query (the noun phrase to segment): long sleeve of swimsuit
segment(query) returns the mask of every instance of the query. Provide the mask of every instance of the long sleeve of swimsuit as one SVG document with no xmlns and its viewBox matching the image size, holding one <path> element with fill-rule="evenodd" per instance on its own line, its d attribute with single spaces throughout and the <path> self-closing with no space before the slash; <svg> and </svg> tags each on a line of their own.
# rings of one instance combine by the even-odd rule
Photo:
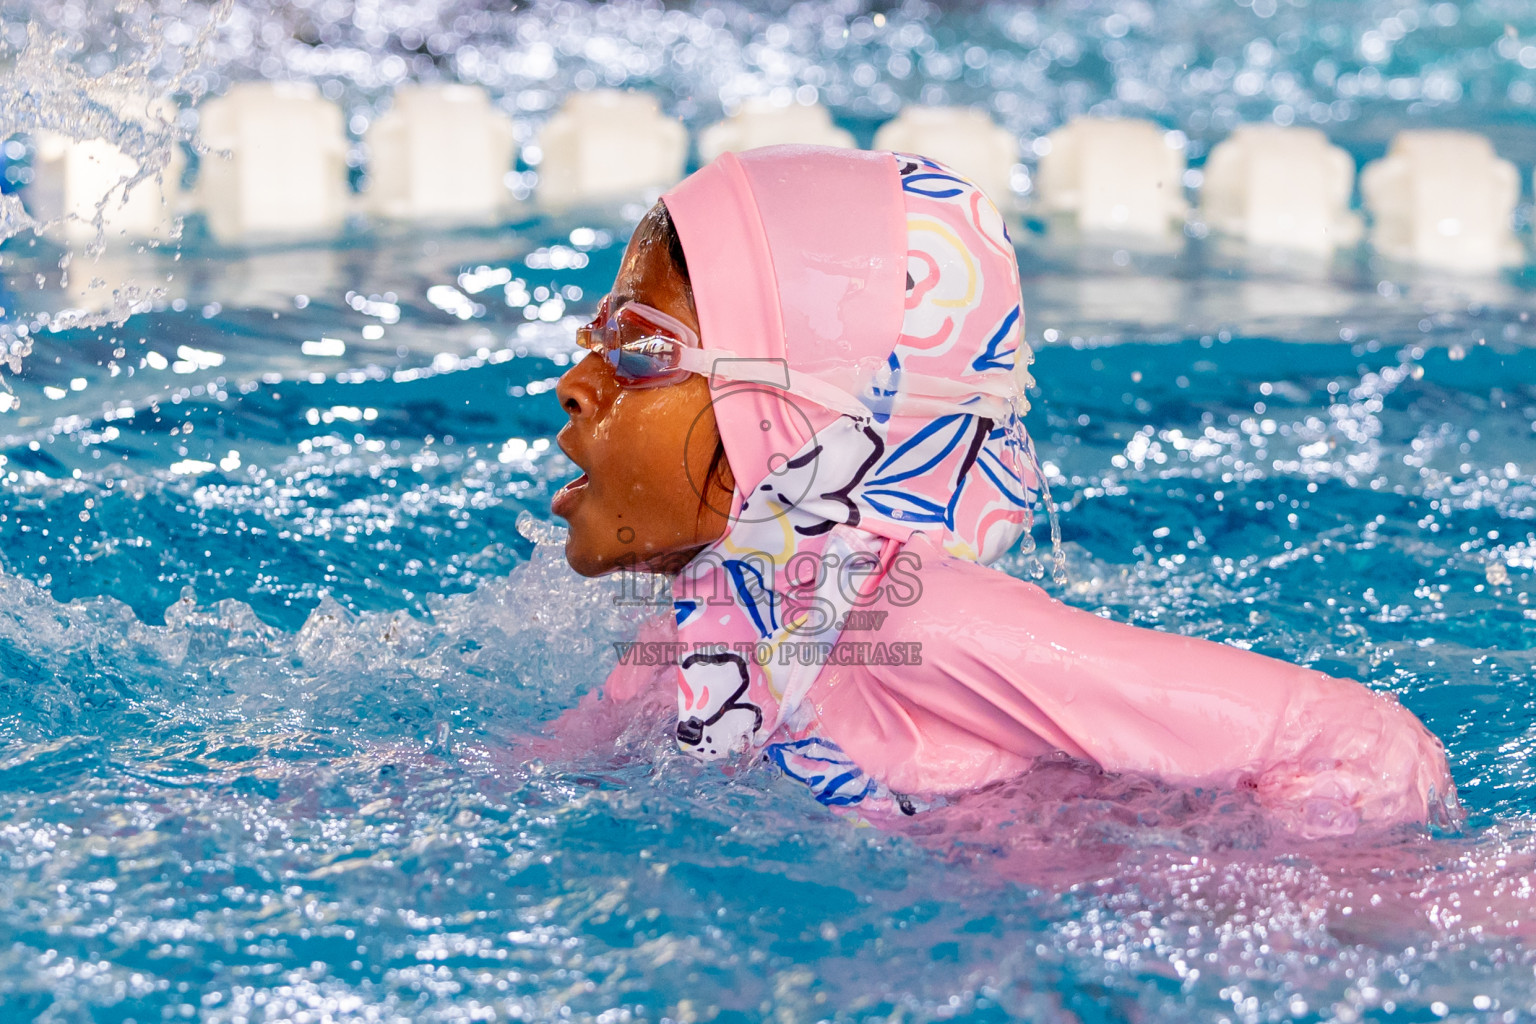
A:
<svg viewBox="0 0 1536 1024">
<path fill-rule="evenodd" d="M 1310 836 L 1346 832 L 1361 826 L 1425 821 L 1453 791 L 1441 743 L 1396 699 L 1365 686 L 1221 644 L 1117 623 L 1057 602 L 1036 586 L 968 561 L 948 557 L 920 536 L 907 546 L 920 557 L 918 599 L 902 608 L 883 600 L 870 610 L 887 612 L 877 631 L 844 630 L 841 642 L 915 641 L 921 644 L 919 666 L 880 664 L 828 665 L 810 692 L 822 730 L 866 771 L 900 793 L 959 792 L 1016 774 L 1037 756 L 1060 750 L 1111 771 L 1136 771 L 1179 783 L 1248 787 L 1293 830 Z"/>
</svg>

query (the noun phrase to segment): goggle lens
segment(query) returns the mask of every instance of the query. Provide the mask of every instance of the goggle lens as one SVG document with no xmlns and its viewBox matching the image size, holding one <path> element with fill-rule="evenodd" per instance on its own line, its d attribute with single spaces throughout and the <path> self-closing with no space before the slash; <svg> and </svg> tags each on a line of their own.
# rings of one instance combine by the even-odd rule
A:
<svg viewBox="0 0 1536 1024">
<path fill-rule="evenodd" d="M 578 332 L 578 343 L 602 356 L 613 369 L 620 383 L 632 387 L 656 386 L 673 383 L 687 376 L 689 371 L 680 369 L 681 350 L 694 340 L 691 331 L 664 314 L 637 303 L 627 303 L 615 314 L 609 313 L 609 300 L 605 298 L 594 320 Z"/>
<path fill-rule="evenodd" d="M 686 376 L 688 372 L 677 369 L 679 344 L 671 339 L 656 337 L 622 344 L 617 347 L 605 349 L 604 354 L 620 381 L 627 384 L 666 382 Z"/>
</svg>

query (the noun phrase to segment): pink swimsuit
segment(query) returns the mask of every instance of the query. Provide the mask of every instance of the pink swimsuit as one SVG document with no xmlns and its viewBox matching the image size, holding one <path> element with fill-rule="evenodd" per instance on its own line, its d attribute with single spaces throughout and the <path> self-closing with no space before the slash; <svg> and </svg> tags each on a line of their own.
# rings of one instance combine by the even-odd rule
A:
<svg viewBox="0 0 1536 1024">
<path fill-rule="evenodd" d="M 1334 834 L 1369 825 L 1427 821 L 1455 797 L 1439 742 L 1389 695 L 1220 644 L 1126 626 L 1062 605 L 1034 586 L 985 567 L 1027 532 L 1042 487 L 1022 415 L 1027 362 L 1018 270 L 1001 216 L 974 184 L 921 157 L 806 147 L 774 147 L 717 159 L 664 197 L 686 252 L 705 350 L 735 364 L 711 382 L 713 405 L 737 486 L 728 533 L 681 571 L 673 587 L 678 637 L 685 647 L 677 675 L 680 746 L 704 760 L 760 751 L 830 806 L 911 813 L 929 800 L 1017 775 L 1040 755 L 1061 751 L 1113 771 L 1146 772 L 1177 783 L 1248 787 L 1287 826 L 1304 835 Z M 834 409 L 796 390 L 790 375 L 828 382 L 857 400 Z"/>
</svg>

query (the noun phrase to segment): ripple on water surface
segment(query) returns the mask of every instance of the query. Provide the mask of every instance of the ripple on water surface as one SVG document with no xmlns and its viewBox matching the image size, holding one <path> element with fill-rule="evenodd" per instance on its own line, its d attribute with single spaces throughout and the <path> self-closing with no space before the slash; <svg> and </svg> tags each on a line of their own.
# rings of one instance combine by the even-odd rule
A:
<svg viewBox="0 0 1536 1024">
<path fill-rule="evenodd" d="M 1073 344 L 1072 311 L 1049 280 L 1025 282 L 1057 341 L 1040 345 L 1032 428 L 1065 511 L 1070 602 L 1145 625 L 1225 640 L 1393 691 L 1445 739 L 1470 824 L 1459 836 L 1401 835 L 1309 844 L 1286 840 L 1231 794 L 1186 792 L 1050 760 L 1022 779 L 891 829 L 853 828 L 759 766 L 724 775 L 671 751 L 667 694 L 616 711 L 583 700 L 654 603 L 616 602 L 617 586 L 574 578 L 549 540 L 547 497 L 573 469 L 549 443 L 561 417 L 548 385 L 569 363 L 568 329 L 605 286 L 618 243 L 608 240 L 585 266 L 534 280 L 525 242 L 436 261 L 364 251 L 302 306 L 240 274 L 210 275 L 184 309 L 142 315 L 117 334 L 71 336 L 29 365 L 4 426 L 0 602 L 0 887 L 4 891 L 0 986 L 7 1012 L 25 1019 L 392 1020 L 707 1018 L 1241 1019 L 1531 1018 L 1533 820 L 1536 358 L 1493 312 L 1463 311 L 1441 326 L 1465 344 L 1381 331 L 1344 338 L 1332 318 L 1274 337 L 1253 331 L 1141 341 L 1122 323 L 1116 345 Z M 424 297 L 479 267 L 578 297 L 550 324 L 502 301 L 462 319 Z M 342 355 L 304 355 L 303 342 L 342 338 Z M 556 738 L 531 736 L 569 707 L 580 708 Z M 397 306 L 387 333 L 366 338 L 381 309 Z M 1005 566 L 1032 576 L 1034 556 L 1019 552 Z"/>
</svg>

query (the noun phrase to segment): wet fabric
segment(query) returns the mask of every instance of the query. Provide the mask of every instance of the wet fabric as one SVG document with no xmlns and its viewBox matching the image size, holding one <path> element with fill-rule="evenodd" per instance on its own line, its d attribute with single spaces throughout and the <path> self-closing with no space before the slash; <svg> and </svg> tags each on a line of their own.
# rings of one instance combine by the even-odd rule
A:
<svg viewBox="0 0 1536 1024">
<path fill-rule="evenodd" d="M 996 207 L 970 182 L 934 161 L 913 157 L 788 147 L 723 158 L 666 198 L 688 254 L 703 333 L 763 362 L 764 385 L 716 388 L 713 407 L 739 487 L 729 534 L 689 565 L 674 584 L 679 635 L 690 651 L 681 664 L 679 741 L 687 751 L 711 759 L 776 740 L 768 754 L 797 775 L 823 766 L 843 783 L 816 788 L 828 801 L 868 800 L 876 788 L 819 736 L 804 697 L 831 654 L 848 614 L 904 579 L 903 544 L 915 531 L 934 535 L 942 547 L 968 559 L 990 560 L 1010 548 L 1027 528 L 1040 489 L 1017 405 L 996 418 L 962 411 L 990 390 L 1022 392 L 1014 372 L 1022 338 L 1022 309 L 1014 251 Z M 766 259 L 732 261 L 729 254 L 697 256 L 696 196 L 715 203 L 723 194 L 759 216 Z M 776 359 L 849 387 L 871 410 L 864 416 L 836 415 L 772 387 Z M 970 384 L 974 393 L 957 392 L 955 410 L 938 416 L 903 415 L 892 402 L 917 376 Z M 733 299 L 755 285 L 763 292 L 760 308 L 743 310 Z M 748 267 L 754 282 L 717 282 L 739 266 Z"/>
<path fill-rule="evenodd" d="M 1059 604 L 1033 586 L 982 566 L 1008 551 L 1029 528 L 1042 486 L 1023 418 L 1027 362 L 1017 264 L 1002 218 L 981 191 L 955 171 L 924 157 L 804 147 L 776 147 L 721 157 L 664 197 L 687 255 L 704 348 L 733 366 L 711 382 L 713 410 L 736 482 L 727 533 L 680 572 L 673 585 L 680 658 L 678 743 L 706 761 L 759 751 L 830 806 L 911 811 L 932 796 L 957 792 L 1016 774 L 1038 755 L 1059 751 L 1117 770 L 1148 771 L 1174 780 L 1249 785 L 1275 798 L 1303 831 L 1348 831 L 1363 821 L 1424 819 L 1451 790 L 1439 744 L 1402 707 L 1364 687 L 1216 644 L 1132 629 Z M 840 413 L 784 390 L 788 370 L 814 375 L 857 397 L 866 413 Z M 1346 721 L 1379 723 L 1376 741 L 1362 740 Z"/>
</svg>

